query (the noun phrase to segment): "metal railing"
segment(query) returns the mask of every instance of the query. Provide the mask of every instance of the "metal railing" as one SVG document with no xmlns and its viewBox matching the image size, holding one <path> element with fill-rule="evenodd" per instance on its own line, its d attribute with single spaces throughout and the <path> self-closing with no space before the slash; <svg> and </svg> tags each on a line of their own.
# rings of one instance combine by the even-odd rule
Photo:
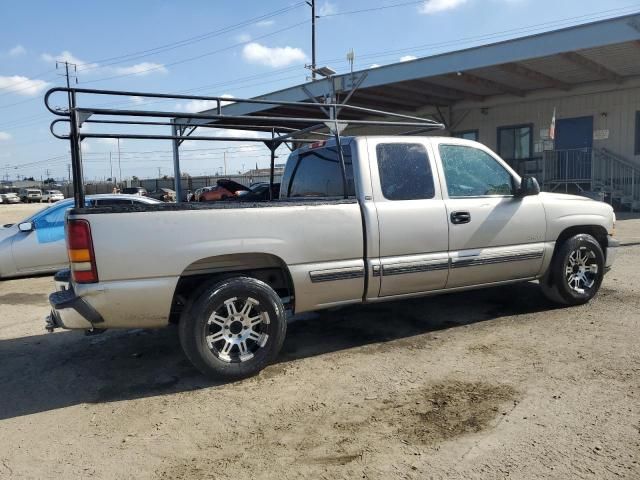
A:
<svg viewBox="0 0 640 480">
<path fill-rule="evenodd" d="M 614 204 L 634 210 L 640 209 L 640 166 L 604 148 L 598 149 L 585 148 L 581 149 L 544 151 L 543 169 L 540 175 L 540 179 L 544 189 L 553 191 L 563 187 L 567 191 L 574 188 L 583 193 L 601 194 L 609 203 Z"/>
<path fill-rule="evenodd" d="M 591 183 L 592 173 L 592 150 L 589 148 L 575 149 L 545 151 L 543 159 L 543 169 L 542 171 L 543 183 L 556 186 L 574 184 Z"/>
</svg>

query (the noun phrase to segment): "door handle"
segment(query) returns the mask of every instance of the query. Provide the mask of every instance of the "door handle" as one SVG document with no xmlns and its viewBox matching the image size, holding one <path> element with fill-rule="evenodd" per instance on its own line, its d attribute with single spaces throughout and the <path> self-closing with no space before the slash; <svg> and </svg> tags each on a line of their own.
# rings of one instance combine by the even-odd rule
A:
<svg viewBox="0 0 640 480">
<path fill-rule="evenodd" d="M 471 221 L 471 217 L 470 212 L 466 211 L 457 211 L 451 213 L 450 217 L 453 224 L 465 224 L 470 222 Z"/>
</svg>

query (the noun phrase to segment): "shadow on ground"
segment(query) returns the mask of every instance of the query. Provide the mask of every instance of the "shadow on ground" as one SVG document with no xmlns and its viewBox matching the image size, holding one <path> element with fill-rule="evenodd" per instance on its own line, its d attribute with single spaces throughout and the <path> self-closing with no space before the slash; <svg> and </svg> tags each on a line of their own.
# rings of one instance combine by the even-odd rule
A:
<svg viewBox="0 0 640 480">
<path fill-rule="evenodd" d="M 85 337 L 81 332 L 59 332 L 0 341 L 0 420 L 85 403 L 98 403 L 140 398 L 217 386 L 198 373 L 185 358 L 180 348 L 175 327 L 156 331 L 111 331 L 99 336 Z M 395 340 L 411 338 L 419 344 L 419 335 L 434 331 L 512 315 L 549 310 L 553 308 L 542 296 L 536 284 L 525 283 L 505 287 L 374 305 L 356 306 L 307 315 L 290 323 L 286 340 L 278 362 L 282 364 L 299 359 L 377 343 L 386 348 L 403 348 L 403 344 L 388 343 Z M 277 369 L 267 375 L 277 374 Z"/>
</svg>

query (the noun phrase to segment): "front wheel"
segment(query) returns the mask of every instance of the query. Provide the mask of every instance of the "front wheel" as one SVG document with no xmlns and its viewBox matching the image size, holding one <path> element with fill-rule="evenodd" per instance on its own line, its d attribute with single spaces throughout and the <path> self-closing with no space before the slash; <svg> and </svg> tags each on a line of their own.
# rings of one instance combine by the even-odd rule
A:
<svg viewBox="0 0 640 480">
<path fill-rule="evenodd" d="M 232 380 L 242 378 L 256 374 L 275 359 L 280 350 L 286 334 L 286 316 L 281 300 L 273 289 L 263 282 L 249 277 L 238 277 L 224 280 L 204 289 L 187 308 L 181 320 L 179 329 L 181 345 L 187 357 L 203 374 L 216 379 Z"/>
<path fill-rule="evenodd" d="M 542 290 L 546 297 L 555 303 L 570 305 L 578 305 L 586 303 L 594 297 L 600 288 L 604 275 L 605 258 L 601 246 L 593 236 L 586 234 L 579 234 L 565 240 L 563 244 L 559 246 L 550 265 L 548 275 L 541 282 Z"/>
</svg>

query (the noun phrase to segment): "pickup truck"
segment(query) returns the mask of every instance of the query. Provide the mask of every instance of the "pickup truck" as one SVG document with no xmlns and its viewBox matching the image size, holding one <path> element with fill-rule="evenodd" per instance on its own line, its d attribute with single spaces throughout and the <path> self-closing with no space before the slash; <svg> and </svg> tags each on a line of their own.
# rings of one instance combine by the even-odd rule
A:
<svg viewBox="0 0 640 480">
<path fill-rule="evenodd" d="M 67 242 L 71 274 L 69 284 L 49 297 L 53 309 L 47 323 L 50 329 L 156 328 L 176 324 L 184 353 L 201 372 L 212 377 L 230 379 L 253 375 L 276 358 L 285 337 L 287 311 L 298 313 L 351 304 L 378 302 L 536 280 L 549 299 L 567 306 L 587 303 L 597 292 L 616 255 L 615 216 L 610 205 L 578 196 L 541 192 L 536 179 L 521 176 L 486 146 L 469 140 L 427 136 L 358 136 L 341 138 L 342 163 L 335 140 L 299 148 L 289 155 L 277 200 L 262 202 L 189 203 L 78 208 L 67 214 Z"/>
</svg>

